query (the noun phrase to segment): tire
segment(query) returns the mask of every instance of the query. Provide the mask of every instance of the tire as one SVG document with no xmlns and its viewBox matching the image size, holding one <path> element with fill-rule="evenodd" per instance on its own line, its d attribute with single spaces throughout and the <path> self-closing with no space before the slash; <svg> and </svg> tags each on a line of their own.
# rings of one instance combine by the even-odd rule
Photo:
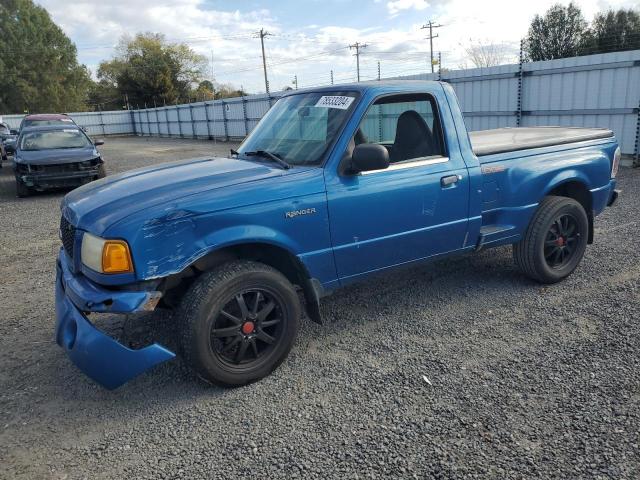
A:
<svg viewBox="0 0 640 480">
<path fill-rule="evenodd" d="M 106 177 L 106 169 L 103 163 L 98 168 L 98 173 L 96 177 L 96 179 L 101 179 Z"/>
<path fill-rule="evenodd" d="M 262 379 L 278 367 L 287 356 L 292 347 L 298 330 L 301 312 L 299 299 L 293 286 L 280 272 L 264 264 L 248 261 L 234 261 L 202 275 L 188 290 L 176 312 L 178 320 L 181 324 L 181 345 L 184 359 L 202 380 L 225 387 L 237 387 Z M 238 296 L 242 296 L 246 307 L 244 313 Z M 273 343 L 267 343 L 269 338 L 273 339 Z"/>
<path fill-rule="evenodd" d="M 29 196 L 32 192 L 30 188 L 26 186 L 23 182 L 17 179 L 16 180 L 16 194 L 18 198 L 24 198 Z"/>
<path fill-rule="evenodd" d="M 588 241 L 589 223 L 587 214 L 581 204 L 571 198 L 555 196 L 549 196 L 544 198 L 527 228 L 523 238 L 513 246 L 513 254 L 515 262 L 522 272 L 533 280 L 546 284 L 551 284 L 559 282 L 571 274 L 579 264 L 583 257 Z"/>
</svg>

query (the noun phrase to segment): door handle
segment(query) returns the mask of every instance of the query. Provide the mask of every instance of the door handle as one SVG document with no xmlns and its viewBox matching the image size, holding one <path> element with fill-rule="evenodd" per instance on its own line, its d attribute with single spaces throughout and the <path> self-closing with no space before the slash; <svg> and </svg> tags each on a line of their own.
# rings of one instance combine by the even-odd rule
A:
<svg viewBox="0 0 640 480">
<path fill-rule="evenodd" d="M 451 186 L 455 184 L 460 180 L 462 179 L 462 175 L 450 175 L 441 178 L 441 187 L 445 188 Z"/>
</svg>

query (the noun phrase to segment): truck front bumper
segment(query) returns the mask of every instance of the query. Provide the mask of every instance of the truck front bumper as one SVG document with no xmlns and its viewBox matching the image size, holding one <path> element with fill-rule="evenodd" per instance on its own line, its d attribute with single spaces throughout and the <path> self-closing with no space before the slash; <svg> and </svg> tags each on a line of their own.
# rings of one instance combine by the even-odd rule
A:
<svg viewBox="0 0 640 480">
<path fill-rule="evenodd" d="M 130 313 L 149 310 L 149 305 L 156 305 L 158 292 L 140 291 L 113 291 L 102 288 L 81 275 L 74 275 L 70 270 L 66 253 L 61 249 L 57 262 L 56 289 L 56 321 L 55 334 L 56 342 L 64 349 L 71 360 L 82 372 L 107 389 L 115 389 L 146 370 L 158 364 L 175 357 L 174 353 L 156 343 L 138 350 L 133 350 L 123 345 L 99 330 L 91 323 L 83 312 L 88 311 L 122 313 Z"/>
</svg>

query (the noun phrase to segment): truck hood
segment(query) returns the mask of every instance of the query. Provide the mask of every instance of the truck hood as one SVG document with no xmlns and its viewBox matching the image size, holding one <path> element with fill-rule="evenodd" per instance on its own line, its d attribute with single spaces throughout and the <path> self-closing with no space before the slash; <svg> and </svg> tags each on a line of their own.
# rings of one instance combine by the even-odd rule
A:
<svg viewBox="0 0 640 480">
<path fill-rule="evenodd" d="M 62 203 L 63 215 L 78 228 L 91 231 L 99 235 L 114 223 L 136 212 L 161 204 L 166 204 L 169 209 L 172 201 L 191 195 L 220 189 L 243 183 L 292 174 L 303 169 L 297 168 L 286 170 L 266 164 L 259 164 L 239 159 L 211 157 L 172 162 L 133 170 L 95 181 L 74 190 L 67 194 Z"/>
<path fill-rule="evenodd" d="M 39 150 L 33 151 L 23 150 L 19 150 L 17 156 L 16 163 L 20 163 L 34 165 L 60 164 L 81 162 L 93 159 L 101 156 L 93 146 L 88 148 L 58 149 Z"/>
</svg>

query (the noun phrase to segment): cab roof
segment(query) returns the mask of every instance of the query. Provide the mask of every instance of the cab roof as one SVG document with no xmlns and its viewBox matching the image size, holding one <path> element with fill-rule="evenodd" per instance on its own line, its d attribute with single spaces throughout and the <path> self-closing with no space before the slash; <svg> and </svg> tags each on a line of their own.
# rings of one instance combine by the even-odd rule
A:
<svg viewBox="0 0 640 480">
<path fill-rule="evenodd" d="M 288 96 L 302 93 L 325 92 L 340 92 L 353 91 L 361 93 L 372 90 L 382 93 L 389 92 L 400 92 L 404 91 L 411 93 L 422 91 L 442 82 L 425 80 L 385 80 L 379 81 L 373 80 L 354 83 L 340 84 L 286 91 L 282 96 Z"/>
</svg>

